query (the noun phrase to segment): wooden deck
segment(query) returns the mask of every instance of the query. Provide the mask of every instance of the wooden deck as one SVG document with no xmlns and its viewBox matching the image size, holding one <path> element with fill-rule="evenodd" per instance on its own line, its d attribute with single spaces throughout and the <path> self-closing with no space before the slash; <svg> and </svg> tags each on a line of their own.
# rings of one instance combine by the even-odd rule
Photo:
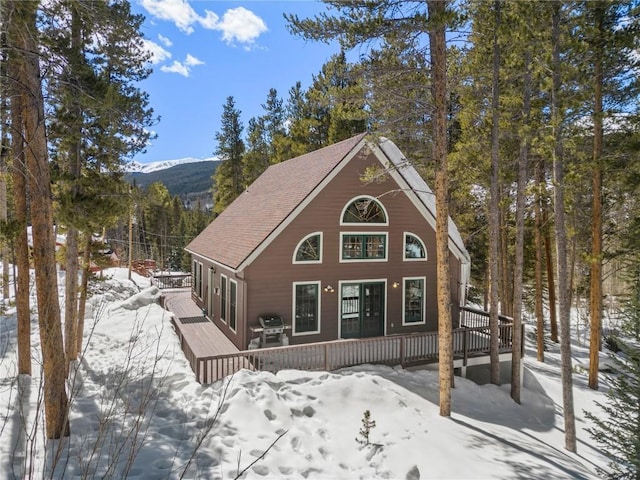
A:
<svg viewBox="0 0 640 480">
<path fill-rule="evenodd" d="M 163 291 L 163 306 L 172 313 L 174 317 L 172 321 L 184 352 L 194 372 L 198 375 L 198 364 L 200 358 L 206 357 L 235 354 L 239 352 L 235 345 L 208 319 L 204 316 L 202 311 L 192 299 L 190 289 L 170 289 Z M 203 378 L 197 377 L 198 381 L 202 383 Z"/>
<path fill-rule="evenodd" d="M 183 350 L 199 383 L 212 383 L 236 372 L 243 368 L 276 372 L 281 369 L 330 370 L 367 363 L 407 366 L 438 362 L 438 332 L 327 342 L 290 346 L 241 351 L 208 319 L 192 299 L 190 289 L 163 289 L 163 306 L 174 314 L 173 322 Z M 488 362 L 489 338 L 488 313 L 466 308 L 462 328 L 453 329 L 454 366 L 464 368 L 468 365 Z M 499 353 L 510 357 L 513 335 L 513 324 L 511 319 L 501 316 L 499 330 Z"/>
</svg>

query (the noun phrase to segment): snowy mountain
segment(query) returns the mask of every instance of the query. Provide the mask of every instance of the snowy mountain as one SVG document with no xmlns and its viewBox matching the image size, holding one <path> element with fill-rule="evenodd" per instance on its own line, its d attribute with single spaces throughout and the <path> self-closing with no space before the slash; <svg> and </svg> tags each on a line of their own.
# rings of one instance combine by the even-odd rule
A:
<svg viewBox="0 0 640 480">
<path fill-rule="evenodd" d="M 138 169 L 133 172 L 130 168 L 124 179 L 135 184 L 144 190 L 152 183 L 160 182 L 165 185 L 171 195 L 178 195 L 184 197 L 210 192 L 212 185 L 212 177 L 220 161 L 214 157 L 207 159 L 201 159 L 189 158 L 156 162 L 145 164 L 137 164 Z M 207 193 L 207 199 L 211 193 Z M 202 199 L 204 203 L 208 203 Z"/>
<path fill-rule="evenodd" d="M 182 165 L 190 163 L 213 161 L 218 161 L 217 157 L 202 158 L 186 157 L 185 158 L 172 160 L 165 160 L 146 163 L 142 163 L 134 161 L 127 165 L 126 170 L 129 173 L 151 173 L 170 168 L 178 165 Z"/>
</svg>

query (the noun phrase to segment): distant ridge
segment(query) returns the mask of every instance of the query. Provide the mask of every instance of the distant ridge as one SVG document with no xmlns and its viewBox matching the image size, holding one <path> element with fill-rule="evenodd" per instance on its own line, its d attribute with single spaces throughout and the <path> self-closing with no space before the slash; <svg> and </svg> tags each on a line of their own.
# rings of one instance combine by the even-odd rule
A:
<svg viewBox="0 0 640 480">
<path fill-rule="evenodd" d="M 195 159 L 189 161 L 180 160 L 146 163 L 144 168 L 138 171 L 130 171 L 125 174 L 125 179 L 145 190 L 152 183 L 159 182 L 163 184 L 172 196 L 179 196 L 184 199 L 205 193 L 210 193 L 213 182 L 212 177 L 220 161 L 213 159 L 207 160 Z"/>
<path fill-rule="evenodd" d="M 203 159 L 192 157 L 187 157 L 180 159 L 158 161 L 146 163 L 142 163 L 134 161 L 129 164 L 124 168 L 127 173 L 150 173 L 180 165 L 185 164 L 203 162 L 216 162 L 218 161 L 217 157 L 211 157 Z"/>
</svg>

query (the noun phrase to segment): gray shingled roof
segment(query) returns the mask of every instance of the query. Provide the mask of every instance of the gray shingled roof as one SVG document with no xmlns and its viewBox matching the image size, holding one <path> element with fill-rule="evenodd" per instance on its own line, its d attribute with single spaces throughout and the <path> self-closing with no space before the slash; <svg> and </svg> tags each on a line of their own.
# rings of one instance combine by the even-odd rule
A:
<svg viewBox="0 0 640 480">
<path fill-rule="evenodd" d="M 248 189 L 235 200 L 186 247 L 187 251 L 204 257 L 236 270 L 267 238 L 349 153 L 360 144 L 366 134 L 361 134 L 354 137 L 321 149 L 269 167 Z"/>
</svg>

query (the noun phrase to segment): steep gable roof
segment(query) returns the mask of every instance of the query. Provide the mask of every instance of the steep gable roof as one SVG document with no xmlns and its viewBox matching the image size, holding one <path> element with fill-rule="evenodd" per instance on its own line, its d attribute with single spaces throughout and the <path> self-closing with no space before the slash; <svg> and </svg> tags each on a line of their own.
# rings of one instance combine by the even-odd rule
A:
<svg viewBox="0 0 640 480">
<path fill-rule="evenodd" d="M 436 206 L 434 193 L 425 181 L 393 142 L 387 138 L 381 137 L 378 144 L 385 157 L 391 164 L 392 168 L 391 172 L 397 172 L 407 184 L 410 189 L 417 197 L 430 213 L 430 223 L 435 230 Z M 459 259 L 466 263 L 470 262 L 470 257 L 457 227 L 450 216 L 448 222 L 448 230 L 450 242 L 450 248 Z"/>
<path fill-rule="evenodd" d="M 321 149 L 269 167 L 248 189 L 237 198 L 186 247 L 187 251 L 204 257 L 236 270 L 291 214 L 349 154 L 359 150 L 364 144 L 365 133 L 354 137 Z"/>
</svg>

